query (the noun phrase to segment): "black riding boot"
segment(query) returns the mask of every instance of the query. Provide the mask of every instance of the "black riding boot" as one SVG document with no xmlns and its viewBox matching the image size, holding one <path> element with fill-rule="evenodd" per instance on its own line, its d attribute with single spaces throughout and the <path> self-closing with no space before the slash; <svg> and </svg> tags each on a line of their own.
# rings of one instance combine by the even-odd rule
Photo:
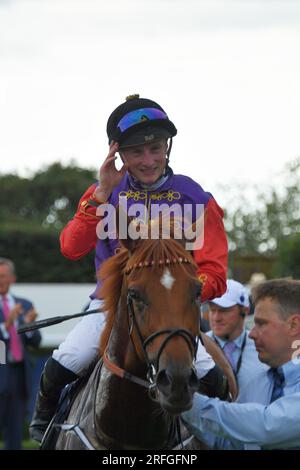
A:
<svg viewBox="0 0 300 470">
<path fill-rule="evenodd" d="M 229 392 L 229 388 L 227 379 L 218 365 L 215 365 L 204 377 L 198 380 L 198 392 L 202 394 L 206 395 L 210 397 L 217 397 L 221 399 L 226 401 L 230 397 Z"/>
<path fill-rule="evenodd" d="M 29 433 L 31 438 L 41 443 L 44 434 L 56 410 L 61 393 L 64 386 L 72 382 L 78 378 L 78 376 L 51 357 L 46 363 L 40 380 L 40 389 L 37 394 L 34 412 L 29 428 Z"/>
</svg>

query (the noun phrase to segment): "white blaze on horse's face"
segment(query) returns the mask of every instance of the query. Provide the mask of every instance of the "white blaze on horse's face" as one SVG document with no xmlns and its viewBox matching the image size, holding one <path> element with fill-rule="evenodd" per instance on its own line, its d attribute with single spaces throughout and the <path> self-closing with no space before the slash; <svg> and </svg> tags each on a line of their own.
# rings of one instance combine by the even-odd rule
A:
<svg viewBox="0 0 300 470">
<path fill-rule="evenodd" d="M 160 280 L 160 282 L 166 289 L 171 290 L 173 285 L 175 281 L 175 279 L 171 274 L 168 268 L 165 268 L 164 273 Z"/>
</svg>

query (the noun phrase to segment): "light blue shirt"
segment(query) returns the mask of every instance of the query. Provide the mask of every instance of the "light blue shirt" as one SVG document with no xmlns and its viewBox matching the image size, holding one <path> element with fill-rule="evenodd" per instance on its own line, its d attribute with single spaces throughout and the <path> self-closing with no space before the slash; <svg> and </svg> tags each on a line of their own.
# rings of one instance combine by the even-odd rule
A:
<svg viewBox="0 0 300 470">
<path fill-rule="evenodd" d="M 282 366 L 285 380 L 282 397 L 270 404 L 271 397 L 274 384 L 272 376 L 268 371 L 261 370 L 250 380 L 244 394 L 244 403 L 232 403 L 224 402 L 214 398 L 209 398 L 197 393 L 195 394 L 192 410 L 185 412 L 182 416 L 188 428 L 193 434 L 212 448 L 221 449 L 300 449 L 300 363 L 296 361 L 290 361 Z"/>
<path fill-rule="evenodd" d="M 242 354 L 241 361 L 241 365 L 237 374 L 237 379 L 239 390 L 239 394 L 237 400 L 239 402 L 245 402 L 244 396 L 245 388 L 248 384 L 249 380 L 260 371 L 265 371 L 270 368 L 258 360 L 258 354 L 256 350 L 254 341 L 248 336 L 249 332 L 245 329 L 244 329 L 240 336 L 235 339 L 234 341 L 236 348 L 233 352 L 233 360 L 237 366 L 240 357 Z M 223 349 L 226 343 L 227 342 L 215 335 L 214 336 L 212 331 L 211 331 L 206 334 L 216 340 L 221 348 Z M 244 341 L 245 335 L 247 335 L 245 345 L 242 352 L 242 346 Z"/>
</svg>

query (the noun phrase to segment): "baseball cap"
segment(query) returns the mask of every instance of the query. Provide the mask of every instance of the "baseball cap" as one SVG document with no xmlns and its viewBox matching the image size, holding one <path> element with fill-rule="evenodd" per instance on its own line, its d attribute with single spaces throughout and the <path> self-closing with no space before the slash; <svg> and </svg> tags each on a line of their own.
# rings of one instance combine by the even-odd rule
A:
<svg viewBox="0 0 300 470">
<path fill-rule="evenodd" d="M 240 283 L 234 280 L 229 279 L 227 282 L 227 289 L 225 293 L 222 297 L 215 298 L 209 302 L 211 302 L 221 307 L 226 308 L 231 307 L 235 305 L 239 305 L 245 307 L 249 307 L 250 303 L 249 302 L 249 296 L 247 292 L 245 287 Z"/>
</svg>

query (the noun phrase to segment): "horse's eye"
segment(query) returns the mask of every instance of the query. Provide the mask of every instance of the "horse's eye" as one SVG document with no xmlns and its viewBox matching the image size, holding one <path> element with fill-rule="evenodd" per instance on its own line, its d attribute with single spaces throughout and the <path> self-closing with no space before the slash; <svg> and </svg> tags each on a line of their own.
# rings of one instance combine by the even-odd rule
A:
<svg viewBox="0 0 300 470">
<path fill-rule="evenodd" d="M 132 300 L 133 300 L 138 303 L 142 304 L 146 304 L 146 302 L 144 298 L 143 298 L 141 294 L 138 290 L 134 288 L 130 288 L 129 290 L 129 294 Z"/>
<path fill-rule="evenodd" d="M 202 284 L 201 284 L 197 282 L 195 286 L 195 300 L 199 300 L 201 296 L 202 288 Z"/>
</svg>

